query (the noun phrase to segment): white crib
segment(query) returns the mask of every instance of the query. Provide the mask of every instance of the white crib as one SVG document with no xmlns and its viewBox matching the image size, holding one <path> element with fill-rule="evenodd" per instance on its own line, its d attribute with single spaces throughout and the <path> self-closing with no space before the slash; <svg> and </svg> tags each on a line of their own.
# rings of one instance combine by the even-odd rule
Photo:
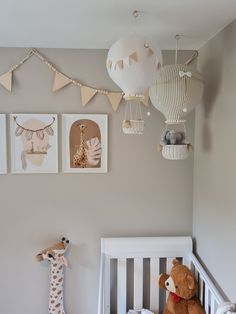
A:
<svg viewBox="0 0 236 314">
<path fill-rule="evenodd" d="M 192 239 L 189 237 L 140 237 L 136 238 L 101 238 L 101 255 L 100 278 L 99 289 L 98 314 L 125 314 L 130 309 L 140 310 L 144 307 L 149 309 L 156 314 L 161 313 L 166 295 L 158 286 L 157 281 L 160 273 L 164 272 L 168 273 L 172 265 L 173 258 L 177 258 L 192 269 L 198 282 L 198 295 L 207 314 L 215 314 L 218 306 L 225 301 L 208 276 L 193 253 L 192 252 Z"/>
</svg>

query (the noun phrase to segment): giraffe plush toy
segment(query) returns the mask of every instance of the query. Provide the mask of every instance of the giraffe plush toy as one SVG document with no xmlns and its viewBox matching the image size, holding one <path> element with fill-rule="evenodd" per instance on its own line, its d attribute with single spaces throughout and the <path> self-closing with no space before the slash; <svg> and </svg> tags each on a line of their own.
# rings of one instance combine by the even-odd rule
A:
<svg viewBox="0 0 236 314">
<path fill-rule="evenodd" d="M 64 256 L 68 246 L 69 242 L 64 236 L 61 241 L 46 249 L 39 253 L 36 257 L 38 261 L 48 260 L 51 265 L 51 274 L 50 287 L 49 310 L 49 314 L 65 314 L 63 299 L 63 285 L 64 273 L 63 275 L 64 266 L 68 266 L 67 260 Z"/>
</svg>

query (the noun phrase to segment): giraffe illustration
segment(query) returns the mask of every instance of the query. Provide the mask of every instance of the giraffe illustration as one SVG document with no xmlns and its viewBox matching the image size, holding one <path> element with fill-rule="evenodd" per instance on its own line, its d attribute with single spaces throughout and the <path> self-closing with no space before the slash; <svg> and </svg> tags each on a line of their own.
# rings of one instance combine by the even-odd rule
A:
<svg viewBox="0 0 236 314">
<path fill-rule="evenodd" d="M 75 167 L 82 168 L 86 168 L 88 164 L 87 156 L 85 138 L 84 140 L 84 135 L 86 127 L 84 124 L 78 124 L 78 125 L 80 129 L 80 142 L 79 149 L 77 146 L 75 153 L 73 157 L 73 163 Z"/>
<path fill-rule="evenodd" d="M 48 260 L 50 262 L 51 268 L 50 292 L 49 303 L 49 314 L 65 314 L 63 299 L 63 282 L 64 276 L 63 272 L 64 266 L 68 266 L 66 258 L 64 257 L 64 253 L 66 252 L 69 242 L 64 236 L 61 241 L 46 249 L 39 253 L 36 257 L 38 261 Z"/>
</svg>

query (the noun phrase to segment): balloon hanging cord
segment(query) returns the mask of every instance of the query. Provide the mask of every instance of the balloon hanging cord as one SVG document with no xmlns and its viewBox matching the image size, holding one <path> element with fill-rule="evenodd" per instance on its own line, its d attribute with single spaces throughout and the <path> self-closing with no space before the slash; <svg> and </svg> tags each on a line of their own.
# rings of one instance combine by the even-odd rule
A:
<svg viewBox="0 0 236 314">
<path fill-rule="evenodd" d="M 175 35 L 176 42 L 175 57 L 175 63 L 177 66 L 178 58 L 178 43 L 180 39 L 181 36 L 177 34 L 178 35 Z"/>
</svg>

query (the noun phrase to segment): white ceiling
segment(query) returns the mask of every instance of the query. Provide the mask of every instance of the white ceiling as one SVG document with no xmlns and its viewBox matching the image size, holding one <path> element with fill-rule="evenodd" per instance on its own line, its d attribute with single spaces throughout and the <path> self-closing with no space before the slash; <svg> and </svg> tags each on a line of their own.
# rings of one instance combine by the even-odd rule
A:
<svg viewBox="0 0 236 314">
<path fill-rule="evenodd" d="M 197 49 L 224 27 L 236 18 L 236 0 L 112 0 L 0 0 L 0 46 L 31 47 L 81 48 L 108 48 L 116 40 L 134 30 L 134 20 L 131 14 L 133 10 L 137 9 L 143 12 L 136 24 L 136 31 L 146 35 L 156 41 L 161 49 L 171 49 L 175 47 L 174 34 L 181 34 L 185 35 L 180 44 L 181 49 Z"/>
</svg>

